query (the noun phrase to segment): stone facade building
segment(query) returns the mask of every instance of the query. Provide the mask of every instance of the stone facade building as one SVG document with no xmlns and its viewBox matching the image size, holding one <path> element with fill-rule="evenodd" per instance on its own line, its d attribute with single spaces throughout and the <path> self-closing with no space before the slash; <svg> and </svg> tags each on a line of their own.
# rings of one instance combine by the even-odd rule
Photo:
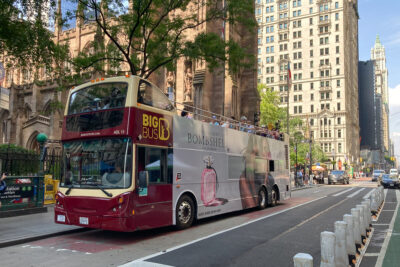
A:
<svg viewBox="0 0 400 267">
<path fill-rule="evenodd" d="M 291 118 L 297 117 L 302 119 L 309 130 L 314 141 L 319 144 L 328 157 L 335 161 L 350 164 L 357 168 L 359 167 L 359 158 L 358 75 L 358 13 L 357 0 L 256 0 L 256 18 L 260 26 L 258 30 L 258 81 L 279 92 L 282 106 L 286 107 L 289 100 L 289 113 Z M 288 92 L 288 63 L 290 61 L 291 79 L 291 85 Z"/>
<path fill-rule="evenodd" d="M 183 103 L 229 117 L 234 116 L 237 120 L 242 114 L 253 120 L 255 113 L 259 112 L 259 96 L 257 90 L 257 81 L 256 66 L 252 69 L 245 69 L 234 76 L 230 75 L 228 71 L 216 70 L 210 73 L 204 61 L 192 61 L 182 58 L 177 63 L 176 72 L 167 72 L 162 69 L 149 78 L 152 81 L 179 103 Z M 6 78 L 3 86 L 10 89 L 10 110 L 0 109 L 1 131 L 0 143 L 13 143 L 31 149 L 38 149 L 36 138 L 37 134 L 43 132 L 55 143 L 60 140 L 63 115 L 63 110 L 54 111 L 51 106 L 55 99 L 65 103 L 69 92 L 60 92 L 56 90 L 57 86 L 49 77 L 43 69 L 39 71 L 39 81 L 34 82 L 32 73 L 26 69 L 6 68 Z M 61 29 L 57 26 L 54 34 L 56 43 L 69 43 L 71 57 L 76 57 L 80 52 L 91 53 L 96 32 L 96 26 L 92 24 L 86 24 L 81 20 L 77 20 L 74 27 L 70 29 Z M 227 24 L 224 28 L 224 36 L 226 40 L 234 39 L 243 47 L 247 48 L 255 55 L 257 36 L 241 25 L 232 26 Z M 187 36 L 192 39 L 199 32 L 208 31 L 221 32 L 222 22 L 208 22 L 192 30 Z M 116 71 L 122 75 L 127 74 L 129 69 L 122 65 Z M 4 55 L 0 55 L 0 61 L 6 66 L 9 59 Z M 198 11 L 200 16 L 205 16 L 206 8 Z M 97 77 L 100 74 L 92 73 L 90 78 Z M 62 6 L 59 5 L 58 13 L 62 14 Z M 177 104 L 178 108 L 183 106 Z"/>
<path fill-rule="evenodd" d="M 385 49 L 377 35 L 374 47 L 371 50 L 371 60 L 375 60 L 375 75 L 376 93 L 382 95 L 382 108 L 381 112 L 382 116 L 381 118 L 382 122 L 382 127 L 380 128 L 382 132 L 384 149 L 385 153 L 389 155 L 390 146 L 389 123 L 389 110 L 388 87 L 388 71 L 386 67 L 386 60 Z"/>
</svg>

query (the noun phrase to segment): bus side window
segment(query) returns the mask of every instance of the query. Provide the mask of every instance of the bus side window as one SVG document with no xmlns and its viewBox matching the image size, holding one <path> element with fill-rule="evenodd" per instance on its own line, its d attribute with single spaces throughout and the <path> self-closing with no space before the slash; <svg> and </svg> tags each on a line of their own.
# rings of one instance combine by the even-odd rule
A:
<svg viewBox="0 0 400 267">
<path fill-rule="evenodd" d="M 139 86 L 137 101 L 139 103 L 157 108 L 164 110 L 170 111 L 174 109 L 173 105 L 171 103 L 168 98 L 161 90 L 147 82 L 143 80 L 141 80 Z"/>
<path fill-rule="evenodd" d="M 275 165 L 273 160 L 270 160 L 269 163 L 269 170 L 270 172 L 274 172 L 275 170 Z"/>
<path fill-rule="evenodd" d="M 138 147 L 138 160 L 137 169 L 138 173 L 143 170 L 148 171 L 149 175 L 149 183 L 151 184 L 168 183 L 172 183 L 172 150 L 170 151 L 166 149 L 159 148 L 145 147 Z M 170 154 L 170 156 L 167 155 Z"/>
</svg>

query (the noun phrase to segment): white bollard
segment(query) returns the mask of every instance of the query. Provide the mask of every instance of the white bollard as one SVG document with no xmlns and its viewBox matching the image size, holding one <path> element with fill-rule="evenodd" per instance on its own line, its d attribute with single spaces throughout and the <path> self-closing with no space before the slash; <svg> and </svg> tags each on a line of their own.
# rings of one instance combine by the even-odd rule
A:
<svg viewBox="0 0 400 267">
<path fill-rule="evenodd" d="M 294 267 L 313 267 L 313 258 L 310 254 L 302 253 L 297 253 L 293 258 L 294 263 Z"/>
<path fill-rule="evenodd" d="M 343 220 L 347 223 L 346 234 L 346 250 L 348 255 L 354 255 L 355 257 L 356 253 L 354 236 L 353 230 L 354 232 L 353 216 L 349 214 L 345 214 L 343 217 Z"/>
<path fill-rule="evenodd" d="M 351 214 L 353 217 L 353 225 L 354 229 L 353 233 L 354 235 L 354 239 L 355 243 L 361 245 L 361 237 L 360 222 L 360 218 L 359 209 L 353 208 L 351 210 Z"/>
<path fill-rule="evenodd" d="M 365 216 L 366 214 L 367 229 L 370 230 L 371 218 L 371 212 L 370 201 L 368 200 L 366 200 L 361 203 L 366 206 L 366 211 Z"/>
<path fill-rule="evenodd" d="M 348 266 L 348 255 L 346 249 L 346 233 L 347 223 L 343 221 L 336 221 L 334 225 L 335 231 L 335 235 L 336 239 L 335 244 L 335 263 L 337 267 Z"/>
<path fill-rule="evenodd" d="M 320 241 L 321 245 L 321 261 L 320 266 L 323 267 L 335 267 L 335 234 L 331 232 L 325 231 L 321 233 L 321 237 Z"/>
<path fill-rule="evenodd" d="M 362 205 L 356 205 L 356 207 L 359 211 L 360 225 L 360 230 L 361 236 L 366 236 L 366 227 L 364 217 L 364 206 Z"/>
</svg>

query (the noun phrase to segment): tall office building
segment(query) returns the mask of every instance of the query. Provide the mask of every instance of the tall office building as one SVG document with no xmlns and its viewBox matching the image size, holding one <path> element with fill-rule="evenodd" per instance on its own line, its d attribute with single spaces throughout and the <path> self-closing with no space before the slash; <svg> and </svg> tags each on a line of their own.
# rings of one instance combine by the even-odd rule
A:
<svg viewBox="0 0 400 267">
<path fill-rule="evenodd" d="M 288 100 L 290 118 L 297 117 L 302 119 L 307 123 L 314 141 L 318 143 L 328 156 L 336 161 L 358 166 L 359 160 L 358 76 L 358 13 L 357 0 L 256 0 L 256 18 L 259 24 L 258 35 L 258 83 L 264 83 L 274 90 L 280 92 L 282 106 L 286 107 Z M 287 85 L 287 73 L 288 62 L 290 62 L 291 76 L 291 84 L 289 92 Z"/>
<path fill-rule="evenodd" d="M 382 168 L 384 161 L 384 150 L 382 130 L 382 122 L 381 118 L 382 114 L 382 95 L 377 92 L 375 80 L 376 82 L 375 69 L 376 63 L 373 59 L 368 61 L 360 61 L 358 66 L 359 88 L 359 111 L 360 133 L 361 142 L 360 145 L 363 168 Z"/>
<path fill-rule="evenodd" d="M 386 153 L 389 153 L 390 148 L 389 133 L 389 114 L 388 91 L 388 72 L 386 66 L 386 61 L 385 50 L 384 46 L 380 42 L 379 36 L 377 36 L 374 47 L 371 50 L 371 59 L 375 61 L 376 93 L 382 95 L 382 109 L 381 113 L 382 127 L 380 128 L 382 132 L 383 138 L 384 149 Z"/>
</svg>

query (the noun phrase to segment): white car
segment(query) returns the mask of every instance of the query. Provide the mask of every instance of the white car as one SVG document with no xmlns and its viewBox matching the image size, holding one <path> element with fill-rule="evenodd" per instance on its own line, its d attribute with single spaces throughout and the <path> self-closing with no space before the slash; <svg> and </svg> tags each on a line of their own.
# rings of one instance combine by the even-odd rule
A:
<svg viewBox="0 0 400 267">
<path fill-rule="evenodd" d="M 390 178 L 394 178 L 398 179 L 399 178 L 399 174 L 397 169 L 390 169 L 389 176 L 390 174 Z"/>
</svg>

